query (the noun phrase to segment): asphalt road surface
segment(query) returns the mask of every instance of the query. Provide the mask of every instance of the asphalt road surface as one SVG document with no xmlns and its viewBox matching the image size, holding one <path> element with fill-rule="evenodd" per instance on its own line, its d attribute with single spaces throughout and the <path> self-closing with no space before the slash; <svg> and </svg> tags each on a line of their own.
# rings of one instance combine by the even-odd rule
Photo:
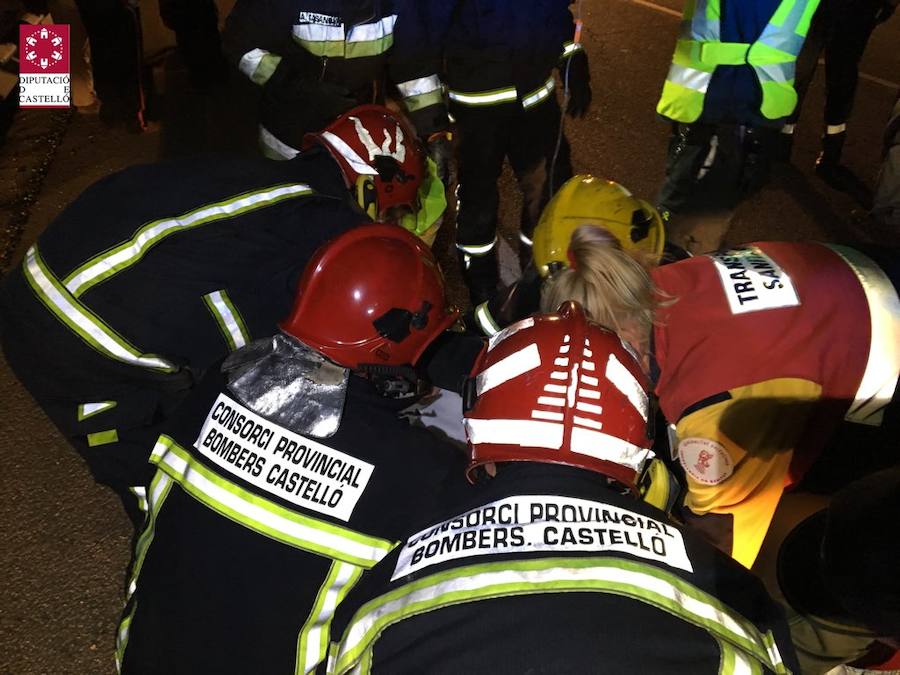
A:
<svg viewBox="0 0 900 675">
<path fill-rule="evenodd" d="M 132 532 L 115 496 L 92 482 L 83 465 L 2 363 L 0 367 L 0 467 L 0 673 L 113 673 L 113 649 Z M 138 136 L 105 130 L 94 115 L 26 111 L 19 115 L 0 161 L 0 273 L 10 269 L 49 221 L 88 185 L 118 168 L 163 157 L 215 150 L 254 152 L 254 91 L 235 76 L 230 84 L 203 94 L 191 90 L 174 56 L 156 70 L 163 95 L 158 131 Z M 594 105 L 586 120 L 565 123 L 577 171 L 590 171 L 622 182 L 636 194 L 652 199 L 662 179 L 668 127 L 653 114 L 676 36 L 680 3 L 670 0 L 584 0 L 584 40 L 591 61 Z M 794 150 L 794 165 L 778 169 L 766 191 L 741 207 L 729 230 L 695 233 L 701 247 L 759 239 L 818 239 L 847 242 L 879 238 L 851 223 L 851 213 L 860 207 L 849 197 L 825 187 L 811 172 L 821 130 L 822 89 L 821 70 L 806 102 Z M 862 65 L 863 71 L 845 153 L 846 164 L 871 187 L 879 160 L 881 135 L 900 82 L 900 18 L 875 31 Z M 514 185 L 506 175 L 501 217 L 509 233 L 518 219 Z M 441 256 L 449 258 L 450 237 L 445 235 L 438 241 Z M 449 270 L 455 297 L 462 298 L 457 275 Z"/>
</svg>

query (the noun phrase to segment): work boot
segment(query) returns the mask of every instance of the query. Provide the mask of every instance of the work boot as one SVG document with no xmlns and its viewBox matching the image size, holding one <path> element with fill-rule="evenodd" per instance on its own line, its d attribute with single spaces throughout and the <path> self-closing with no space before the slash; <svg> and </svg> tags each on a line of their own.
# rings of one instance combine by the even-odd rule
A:
<svg viewBox="0 0 900 675">
<path fill-rule="evenodd" d="M 815 173 L 828 183 L 833 182 L 838 176 L 842 151 L 846 137 L 846 131 L 832 134 L 825 133 L 822 138 L 822 149 L 817 158 L 815 164 Z"/>
<path fill-rule="evenodd" d="M 499 282 L 498 259 L 495 247 L 488 252 L 480 255 L 474 255 L 461 251 L 457 251 L 465 283 L 468 289 L 473 308 L 490 299 L 496 291 Z"/>
</svg>

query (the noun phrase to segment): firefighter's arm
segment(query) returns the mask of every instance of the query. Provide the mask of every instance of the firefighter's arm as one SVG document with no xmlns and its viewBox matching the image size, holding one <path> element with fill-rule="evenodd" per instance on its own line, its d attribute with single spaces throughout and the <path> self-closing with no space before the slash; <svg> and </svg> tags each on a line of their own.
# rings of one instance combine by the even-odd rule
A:
<svg viewBox="0 0 900 675">
<path fill-rule="evenodd" d="M 433 4 L 453 5 L 449 3 L 423 3 L 407 0 L 397 4 L 397 19 L 394 28 L 394 39 L 392 47 L 388 53 L 388 73 L 398 90 L 404 105 L 420 136 L 431 144 L 439 142 L 449 150 L 449 138 L 446 134 L 449 124 L 440 76 L 442 53 L 442 41 L 433 38 L 437 31 L 429 23 L 435 21 Z"/>
<path fill-rule="evenodd" d="M 275 4 L 267 0 L 237 0 L 225 23 L 223 34 L 223 50 L 228 60 L 253 82 L 262 86 L 268 81 L 279 66 L 291 39 L 292 16 L 279 11 Z"/>
<path fill-rule="evenodd" d="M 805 380 L 784 378 L 733 389 L 722 396 L 722 400 L 701 407 L 684 416 L 677 424 L 679 462 L 685 470 L 688 492 L 685 499 L 685 520 L 747 568 L 753 564 L 782 494 L 795 447 L 804 428 L 810 412 L 820 394 L 820 386 Z"/>
</svg>

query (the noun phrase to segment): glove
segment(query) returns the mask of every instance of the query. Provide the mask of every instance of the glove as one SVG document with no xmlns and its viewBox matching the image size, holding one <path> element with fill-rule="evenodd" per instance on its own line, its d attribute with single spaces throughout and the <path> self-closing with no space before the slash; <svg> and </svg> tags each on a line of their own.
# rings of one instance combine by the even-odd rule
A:
<svg viewBox="0 0 900 675">
<path fill-rule="evenodd" d="M 445 188 L 448 188 L 455 176 L 454 156 L 452 142 L 452 135 L 448 132 L 438 132 L 429 137 L 427 143 L 427 150 L 429 158 L 435 163 L 437 170 L 437 175 L 443 184 Z"/>
<path fill-rule="evenodd" d="M 357 105 L 349 90 L 341 86 L 312 78 L 283 59 L 263 86 L 261 123 L 280 140 L 295 148 L 301 148 L 305 133 L 323 128 L 336 117 Z"/>
<path fill-rule="evenodd" d="M 894 13 L 897 7 L 896 3 L 889 0 L 885 0 L 877 10 L 874 17 L 876 24 L 880 24 L 886 22 Z"/>
<path fill-rule="evenodd" d="M 568 62 L 561 66 L 560 70 L 564 86 L 566 85 L 566 78 L 568 78 L 568 85 L 569 99 L 566 112 L 572 118 L 583 118 L 589 109 L 592 99 L 592 92 L 590 84 L 590 73 L 586 52 L 582 49 L 576 51 L 569 57 Z"/>
</svg>

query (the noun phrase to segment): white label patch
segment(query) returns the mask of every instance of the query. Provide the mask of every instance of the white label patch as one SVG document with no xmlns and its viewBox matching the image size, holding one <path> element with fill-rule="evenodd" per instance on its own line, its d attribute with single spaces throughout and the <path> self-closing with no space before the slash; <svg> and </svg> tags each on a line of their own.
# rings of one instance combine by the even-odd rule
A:
<svg viewBox="0 0 900 675">
<path fill-rule="evenodd" d="M 305 11 L 301 11 L 298 18 L 298 23 L 304 23 L 321 25 L 335 27 L 339 27 L 343 26 L 342 18 L 335 16 Z"/>
<path fill-rule="evenodd" d="M 738 249 L 710 255 L 721 279 L 732 313 L 737 314 L 799 305 L 800 301 L 789 276 L 785 274 L 773 259 L 753 246 L 752 248 Z"/>
<path fill-rule="evenodd" d="M 586 552 L 616 551 L 651 560 L 691 572 L 693 568 L 687 554 L 681 533 L 673 527 L 661 521 L 607 504 L 583 499 L 546 495 L 522 495 L 498 500 L 423 530 L 408 539 L 401 551 L 392 580 L 446 561 L 474 556 L 532 552 L 536 553 L 577 551 Z"/>
<path fill-rule="evenodd" d="M 696 437 L 682 439 L 678 446 L 679 461 L 689 476 L 699 483 L 706 485 L 716 485 L 721 483 L 733 474 L 734 466 L 733 461 L 723 445 L 713 440 Z"/>
<path fill-rule="evenodd" d="M 373 465 L 290 431 L 261 417 L 224 394 L 220 394 L 211 408 L 194 446 L 203 455 L 232 474 L 272 494 L 301 507 L 347 521 L 371 478 Z"/>
</svg>

